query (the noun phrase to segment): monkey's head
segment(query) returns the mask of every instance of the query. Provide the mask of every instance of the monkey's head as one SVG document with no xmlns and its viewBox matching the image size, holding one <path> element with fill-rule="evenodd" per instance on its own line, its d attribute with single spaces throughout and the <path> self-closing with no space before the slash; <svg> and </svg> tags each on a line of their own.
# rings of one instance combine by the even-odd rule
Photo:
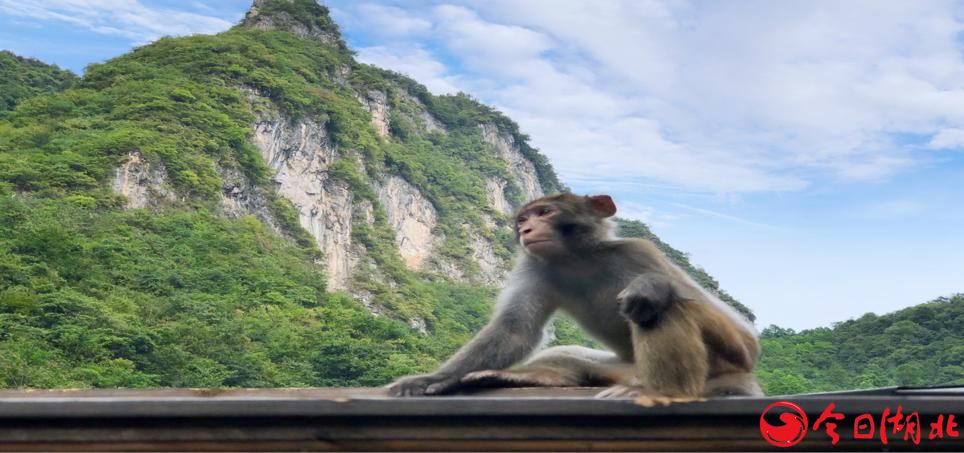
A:
<svg viewBox="0 0 964 453">
<path fill-rule="evenodd" d="M 560 258 L 575 254 L 581 254 L 591 250 L 600 243 L 608 239 L 610 234 L 610 225 L 606 218 L 613 216 L 617 208 L 609 195 L 579 196 L 567 192 L 556 195 L 544 197 L 528 203 L 521 208 L 516 215 L 516 225 L 517 239 L 527 254 L 544 259 Z"/>
</svg>

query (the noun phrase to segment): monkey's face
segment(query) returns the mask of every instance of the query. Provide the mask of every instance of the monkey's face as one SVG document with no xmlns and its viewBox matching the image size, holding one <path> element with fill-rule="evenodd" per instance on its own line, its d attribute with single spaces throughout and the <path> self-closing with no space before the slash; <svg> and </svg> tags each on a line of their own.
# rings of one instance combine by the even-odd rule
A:
<svg viewBox="0 0 964 453">
<path fill-rule="evenodd" d="M 554 225 L 561 213 L 558 206 L 551 203 L 532 203 L 518 213 L 517 220 L 517 230 L 519 242 L 528 253 L 538 256 L 550 256 L 563 251 L 563 245 L 559 233 Z"/>
<path fill-rule="evenodd" d="M 578 197 L 571 194 L 563 194 L 544 198 L 529 203 L 520 210 L 516 218 L 518 240 L 527 253 L 545 259 L 568 256 L 590 248 L 606 237 L 606 229 L 603 219 L 615 214 L 615 206 L 609 196 Z"/>
</svg>

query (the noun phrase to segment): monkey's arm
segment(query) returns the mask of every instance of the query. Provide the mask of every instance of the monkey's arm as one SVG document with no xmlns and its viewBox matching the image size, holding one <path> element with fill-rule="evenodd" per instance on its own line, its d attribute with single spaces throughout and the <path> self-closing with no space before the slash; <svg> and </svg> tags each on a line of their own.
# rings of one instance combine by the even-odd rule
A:
<svg viewBox="0 0 964 453">
<path fill-rule="evenodd" d="M 521 360 L 534 350 L 541 340 L 543 328 L 555 309 L 544 297 L 545 292 L 510 283 L 500 296 L 499 307 L 491 321 L 468 343 L 457 352 L 437 370 L 430 374 L 405 377 L 396 381 L 389 386 L 389 394 L 393 396 L 412 396 L 441 394 L 454 390 L 463 376 L 470 372 L 487 369 L 504 369 Z"/>
<path fill-rule="evenodd" d="M 660 272 L 644 272 L 634 278 L 626 288 L 616 296 L 622 313 L 626 318 L 644 328 L 653 326 L 660 320 L 660 315 L 672 304 L 680 300 L 680 290 L 672 278 Z"/>
</svg>

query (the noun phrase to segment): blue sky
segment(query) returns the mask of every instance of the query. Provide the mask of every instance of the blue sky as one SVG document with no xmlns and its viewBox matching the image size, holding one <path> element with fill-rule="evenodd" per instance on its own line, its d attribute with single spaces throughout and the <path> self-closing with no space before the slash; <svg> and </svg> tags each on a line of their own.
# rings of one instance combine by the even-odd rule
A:
<svg viewBox="0 0 964 453">
<path fill-rule="evenodd" d="M 509 114 L 551 160 L 564 181 L 577 192 L 614 194 L 624 216 L 648 222 L 658 234 L 720 280 L 722 287 L 756 311 L 761 327 L 772 323 L 798 329 L 826 325 L 870 312 L 884 313 L 964 290 L 964 29 L 964 3 L 939 1 L 749 2 L 497 0 L 452 2 L 334 1 L 327 3 L 359 60 L 407 73 L 437 94 L 464 91 Z M 0 47 L 80 72 L 86 64 L 105 60 L 164 35 L 218 32 L 239 21 L 249 1 L 45 0 L 30 2 L 0 0 Z"/>
</svg>

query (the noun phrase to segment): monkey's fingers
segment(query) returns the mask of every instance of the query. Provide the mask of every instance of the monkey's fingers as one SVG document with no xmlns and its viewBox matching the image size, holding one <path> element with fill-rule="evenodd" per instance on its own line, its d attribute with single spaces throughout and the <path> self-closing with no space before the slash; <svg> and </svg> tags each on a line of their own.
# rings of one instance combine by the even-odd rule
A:
<svg viewBox="0 0 964 453">
<path fill-rule="evenodd" d="M 431 374 L 429 375 L 420 375 L 404 377 L 397 380 L 387 386 L 387 395 L 395 397 L 402 397 L 417 396 L 434 395 L 446 393 L 452 390 L 459 382 L 459 378 L 448 374 Z"/>
<path fill-rule="evenodd" d="M 444 380 L 437 382 L 427 386 L 424 391 L 424 395 L 439 395 L 443 394 L 448 393 L 454 389 L 460 382 L 458 378 L 449 378 Z"/>
<path fill-rule="evenodd" d="M 483 370 L 467 374 L 460 381 L 463 385 L 475 387 L 521 387 L 538 385 L 510 372 L 497 370 Z"/>
<path fill-rule="evenodd" d="M 567 385 L 561 379 L 558 374 L 542 370 L 483 370 L 467 374 L 461 381 L 462 384 L 477 387 L 533 387 L 562 386 Z"/>
<path fill-rule="evenodd" d="M 640 393 L 640 389 L 636 387 L 621 385 L 615 385 L 606 389 L 595 395 L 595 398 L 600 399 L 611 399 L 634 396 Z"/>
<path fill-rule="evenodd" d="M 657 405 L 666 406 L 676 403 L 685 403 L 701 401 L 706 401 L 702 398 L 688 397 L 673 397 L 664 395 L 652 394 L 640 394 L 634 399 L 634 403 L 646 407 L 653 407 Z"/>
<path fill-rule="evenodd" d="M 394 383 L 387 386 L 387 392 L 388 396 L 397 397 L 417 396 L 423 394 L 423 388 L 414 385 L 410 383 L 402 382 Z"/>
<path fill-rule="evenodd" d="M 471 372 L 462 377 L 460 381 L 463 384 L 478 387 L 492 386 L 492 384 L 499 384 L 504 380 L 499 370 L 483 370 L 481 371 Z"/>
</svg>

